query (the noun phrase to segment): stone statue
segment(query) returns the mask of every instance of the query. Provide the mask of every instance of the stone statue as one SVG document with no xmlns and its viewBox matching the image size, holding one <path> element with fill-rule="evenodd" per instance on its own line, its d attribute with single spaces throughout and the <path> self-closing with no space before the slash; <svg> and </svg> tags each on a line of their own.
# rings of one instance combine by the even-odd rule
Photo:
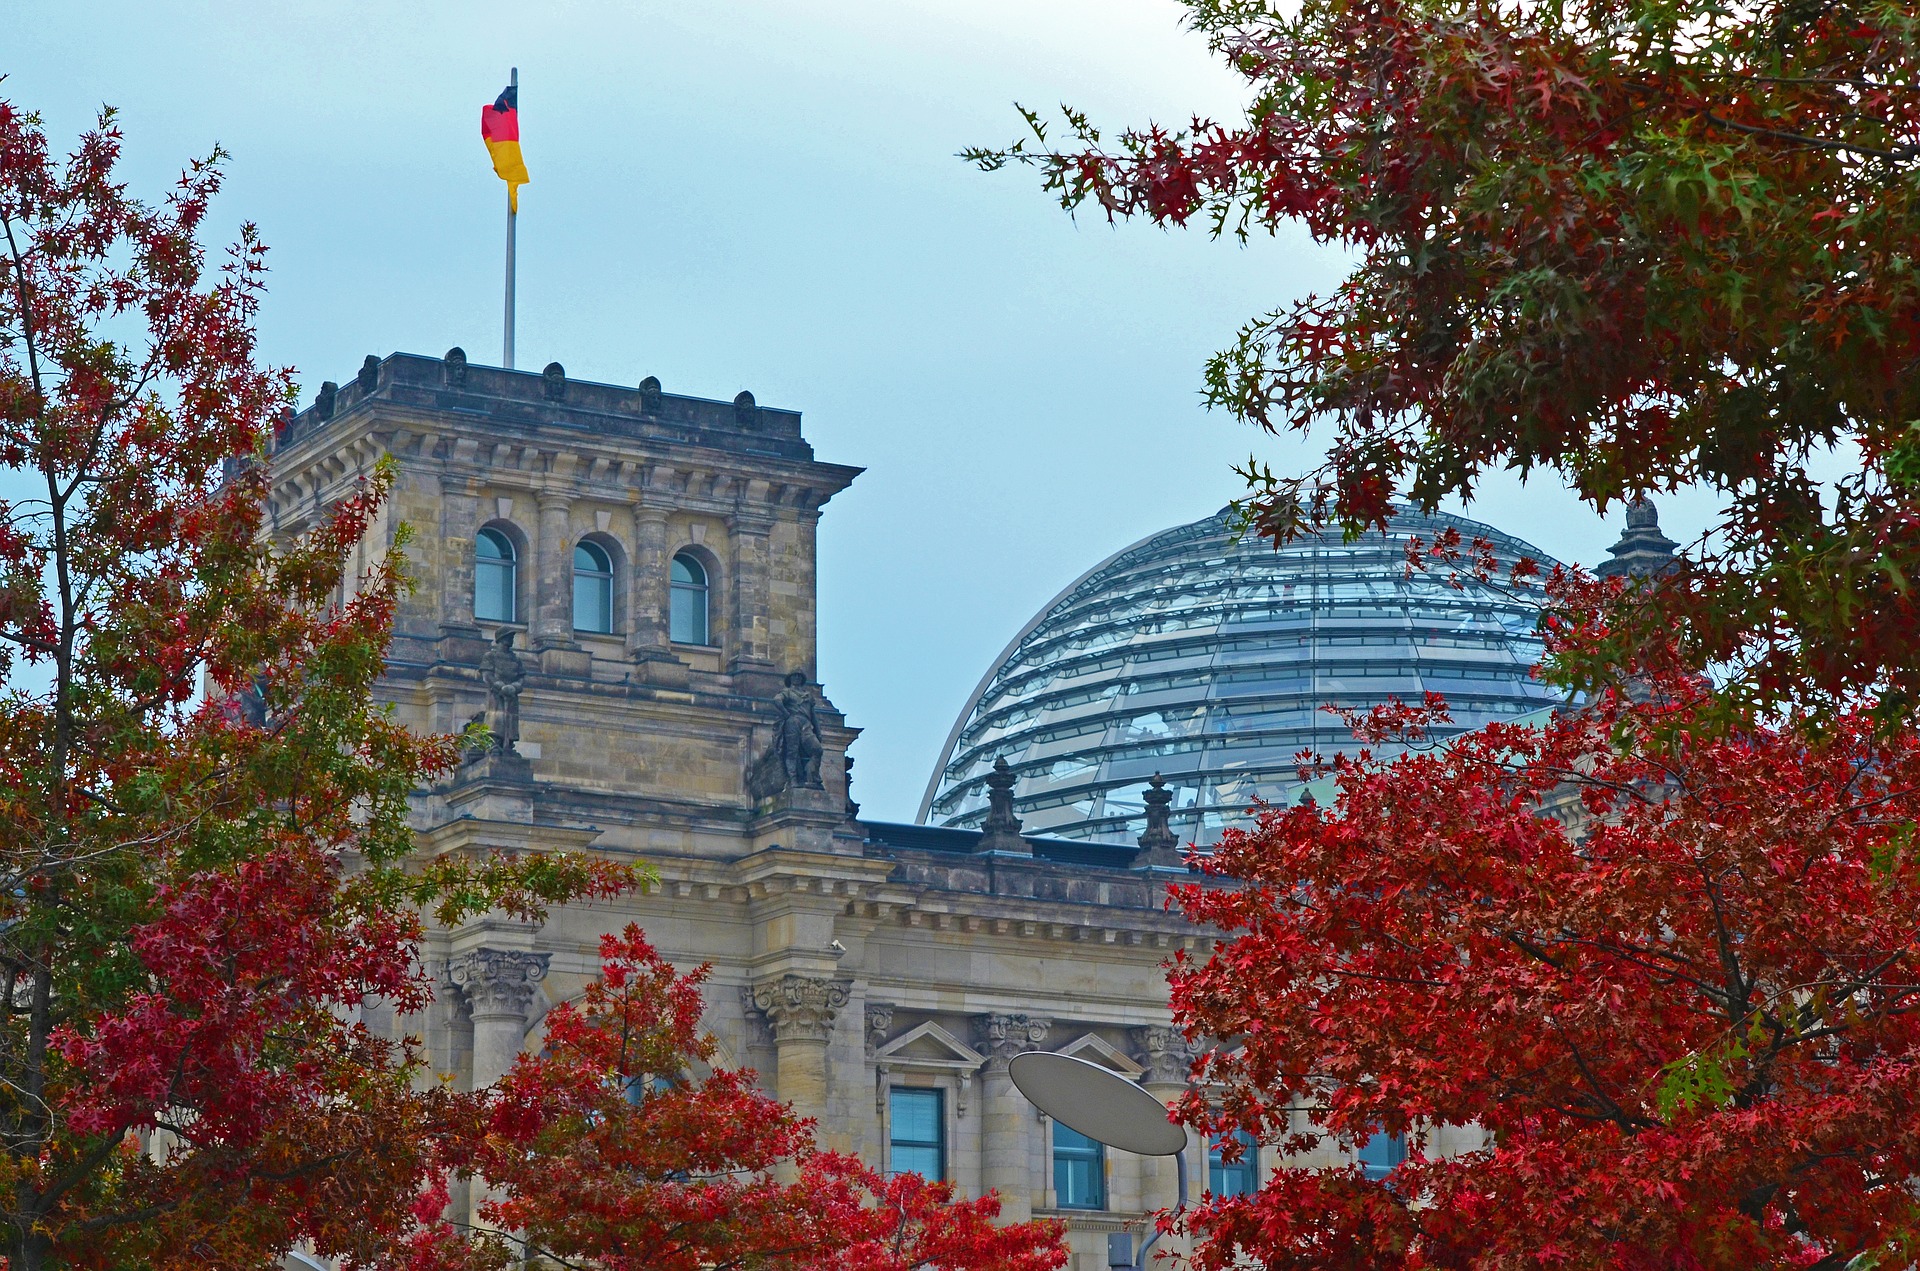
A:
<svg viewBox="0 0 1920 1271">
<path fill-rule="evenodd" d="M 468 359 L 462 348 L 455 346 L 447 351 L 443 360 L 443 377 L 447 386 L 458 389 L 466 386 Z"/>
<path fill-rule="evenodd" d="M 557 361 L 547 364 L 542 373 L 545 397 L 549 400 L 560 401 L 565 399 L 567 384 L 564 366 Z"/>
<path fill-rule="evenodd" d="M 357 376 L 357 382 L 363 396 L 372 393 L 377 389 L 380 369 L 380 360 L 377 355 L 368 354 L 365 358 Z"/>
<path fill-rule="evenodd" d="M 662 404 L 662 385 L 657 377 L 649 375 L 640 381 L 638 387 L 639 407 L 643 414 L 659 414 Z"/>
<path fill-rule="evenodd" d="M 481 676 L 489 691 L 487 720 L 492 736 L 492 752 L 498 754 L 516 754 L 519 735 L 519 698 L 525 678 L 525 670 L 513 647 L 514 631 L 502 630 L 497 635 L 494 644 L 482 658 L 480 666 Z"/>
<path fill-rule="evenodd" d="M 819 730 L 815 697 L 803 672 L 795 671 L 787 675 L 784 686 L 772 699 L 778 713 L 771 746 L 752 764 L 748 776 L 748 790 L 753 799 L 766 798 L 791 788 L 823 789 L 820 768 L 823 747 Z"/>
<path fill-rule="evenodd" d="M 774 703 L 779 714 L 774 746 L 788 787 L 821 789 L 820 762 L 823 751 L 816 713 L 816 701 L 804 673 L 795 670 L 786 677 L 785 687 L 775 695 Z"/>
</svg>

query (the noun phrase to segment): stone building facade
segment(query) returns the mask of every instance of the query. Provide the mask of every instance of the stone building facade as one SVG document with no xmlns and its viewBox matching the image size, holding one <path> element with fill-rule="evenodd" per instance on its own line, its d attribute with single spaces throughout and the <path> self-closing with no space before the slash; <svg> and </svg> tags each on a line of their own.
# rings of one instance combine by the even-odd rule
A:
<svg viewBox="0 0 1920 1271">
<path fill-rule="evenodd" d="M 822 1142 L 887 1168 L 896 1153 L 918 1151 L 969 1195 L 997 1189 L 1011 1218 L 1053 1214 L 1070 1220 L 1076 1271 L 1106 1266 L 1106 1237 L 1174 1198 L 1172 1163 L 1113 1154 L 1074 1166 L 1073 1196 L 1060 1195 L 1056 1130 L 1010 1085 L 1006 1061 L 1025 1048 L 1069 1052 L 1116 1070 L 1169 1100 L 1182 1088 L 1190 1052 L 1170 1027 L 1162 963 L 1177 949 L 1204 954 L 1208 938 L 1161 908 L 1166 881 L 1185 874 L 1164 825 L 1139 848 L 1023 837 L 1008 803 L 978 831 L 862 821 L 849 795 L 847 747 L 857 735 L 816 684 L 816 529 L 823 508 L 859 471 L 815 459 L 794 411 L 666 394 L 652 378 L 632 387 L 572 381 L 556 363 L 538 375 L 470 365 L 457 349 L 442 357 L 369 357 L 358 375 L 288 420 L 273 455 L 272 526 L 296 534 L 387 455 L 399 462 L 398 486 L 365 550 L 370 561 L 406 523 L 416 588 L 398 618 L 382 693 L 412 728 L 445 733 L 483 716 L 502 744 L 417 800 L 422 852 L 578 851 L 649 863 L 660 881 L 640 895 L 559 909 L 538 927 L 494 915 L 433 934 L 428 955 L 441 986 L 428 1018 L 374 1022 L 421 1033 L 435 1067 L 467 1087 L 494 1081 L 521 1050 L 539 1046 L 544 1013 L 588 984 L 600 934 L 635 920 L 678 966 L 712 963 L 707 1015 L 724 1063 L 755 1068 L 770 1091 L 820 1122 Z M 902 1109 L 916 1117 L 912 1143 L 900 1140 Z"/>
</svg>

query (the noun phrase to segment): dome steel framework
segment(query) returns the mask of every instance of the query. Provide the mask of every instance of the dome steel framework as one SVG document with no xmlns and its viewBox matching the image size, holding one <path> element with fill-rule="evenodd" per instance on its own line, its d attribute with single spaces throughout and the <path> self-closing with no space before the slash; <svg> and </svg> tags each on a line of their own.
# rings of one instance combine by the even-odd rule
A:
<svg viewBox="0 0 1920 1271">
<path fill-rule="evenodd" d="M 1464 518 L 1402 510 L 1387 528 L 1348 544 L 1335 534 L 1303 537 L 1278 549 L 1250 537 L 1236 543 L 1226 512 L 1150 536 L 1103 561 L 1063 591 L 1017 635 L 974 691 L 950 734 L 918 812 L 921 823 L 976 829 L 987 814 L 986 776 L 1002 756 L 1016 773 L 1015 806 L 1026 833 L 1123 843 L 1139 832 L 1144 784 L 1157 771 L 1175 792 L 1173 828 L 1185 842 L 1212 843 L 1258 799 L 1280 804 L 1296 797 L 1301 750 L 1327 755 L 1358 748 L 1346 726 L 1323 706 L 1363 709 L 1393 698 L 1417 703 L 1428 690 L 1445 696 L 1454 723 L 1432 731 L 1439 738 L 1540 709 L 1560 699 L 1530 673 L 1543 648 L 1537 632 L 1538 588 L 1485 585 L 1442 569 L 1407 576 L 1405 547 L 1413 534 L 1430 542 L 1449 528 L 1488 540 L 1504 566 L 1524 555 L 1550 568 L 1552 560 L 1524 541 Z"/>
</svg>

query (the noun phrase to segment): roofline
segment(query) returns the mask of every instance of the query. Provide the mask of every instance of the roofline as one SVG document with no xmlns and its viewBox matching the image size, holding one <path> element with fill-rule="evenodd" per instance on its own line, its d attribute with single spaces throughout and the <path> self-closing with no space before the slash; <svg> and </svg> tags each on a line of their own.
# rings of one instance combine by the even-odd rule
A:
<svg viewBox="0 0 1920 1271">
<path fill-rule="evenodd" d="M 932 802 L 960 735 L 993 678 L 1024 639 L 1054 612 L 1055 608 L 1086 581 L 1121 557 L 1162 536 L 1217 518 L 1221 513 L 1217 512 L 1193 521 L 1155 531 L 1117 550 L 1078 576 L 1038 610 L 992 661 L 964 704 L 946 740 L 928 783 L 915 818 L 915 824 L 927 825 Z"/>
</svg>

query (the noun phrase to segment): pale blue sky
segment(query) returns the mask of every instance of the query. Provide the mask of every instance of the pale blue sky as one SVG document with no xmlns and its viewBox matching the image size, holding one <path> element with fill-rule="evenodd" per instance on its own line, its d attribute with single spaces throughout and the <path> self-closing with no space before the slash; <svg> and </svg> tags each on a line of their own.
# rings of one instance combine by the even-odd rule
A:
<svg viewBox="0 0 1920 1271">
<path fill-rule="evenodd" d="M 1016 136 L 1013 102 L 1081 105 L 1107 125 L 1235 110 L 1238 88 L 1165 0 L 804 0 L 666 5 L 644 0 L 496 3 L 203 0 L 0 0 L 2 94 L 42 112 L 56 139 L 72 136 L 103 101 L 122 108 L 134 187 L 156 197 L 183 160 L 220 141 L 233 153 L 218 230 L 252 218 L 273 250 L 265 353 L 298 369 L 308 399 L 322 379 L 347 380 L 366 353 L 467 351 L 476 362 L 498 361 L 504 196 L 477 135 L 477 111 L 520 66 L 524 150 L 535 182 L 521 193 L 518 363 L 621 384 L 656 374 L 667 390 L 724 399 L 747 387 L 765 404 L 800 409 L 819 457 L 869 470 L 827 508 L 821 531 L 821 678 L 831 699 L 861 728 L 855 794 L 877 818 L 909 820 L 955 713 L 989 662 L 1038 607 L 1087 566 L 1141 535 L 1210 513 L 1240 491 L 1227 465 L 1254 450 L 1283 469 L 1307 452 L 1200 409 L 1200 365 L 1243 319 L 1338 278 L 1341 257 L 1294 232 L 1243 249 L 1190 234 L 1067 219 L 1024 173 L 982 175 L 953 157 L 960 148 Z M 1615 535 L 1556 487 L 1495 488 L 1470 511 L 1567 559 L 1595 560 Z M 1664 516 L 1677 539 L 1698 532 L 1710 508 L 1698 498 Z"/>
</svg>

